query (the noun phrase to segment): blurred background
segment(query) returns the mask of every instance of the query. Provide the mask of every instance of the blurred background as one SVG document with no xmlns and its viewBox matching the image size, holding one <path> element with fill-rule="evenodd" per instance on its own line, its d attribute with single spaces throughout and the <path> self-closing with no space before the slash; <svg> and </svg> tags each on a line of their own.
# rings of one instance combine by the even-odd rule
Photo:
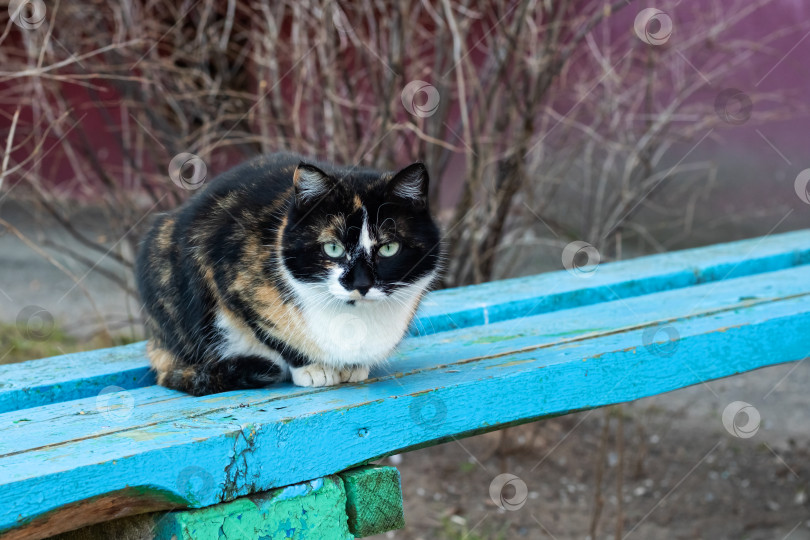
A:
<svg viewBox="0 0 810 540">
<path fill-rule="evenodd" d="M 174 207 L 227 168 L 259 153 L 288 150 L 336 162 L 394 169 L 420 158 L 430 169 L 432 206 L 444 229 L 448 263 L 443 288 L 564 268 L 561 250 L 574 240 L 591 244 L 578 266 L 810 227 L 810 197 L 802 171 L 810 168 L 808 117 L 810 82 L 810 6 L 802 0 L 677 0 L 652 3 L 627 0 L 391 1 L 147 0 L 1 1 L 0 17 L 0 364 L 141 340 L 144 336 L 132 275 L 134 252 L 154 213 Z M 810 371 L 804 363 L 776 367 L 621 406 L 544 421 L 389 458 L 402 472 L 408 527 L 391 538 L 731 538 L 810 538 L 807 388 Z M 708 455 L 722 431 L 718 411 L 735 398 L 758 404 L 768 442 L 727 441 Z M 529 503 L 519 512 L 495 508 L 487 493 L 493 476 L 508 469 L 529 484 Z"/>
</svg>

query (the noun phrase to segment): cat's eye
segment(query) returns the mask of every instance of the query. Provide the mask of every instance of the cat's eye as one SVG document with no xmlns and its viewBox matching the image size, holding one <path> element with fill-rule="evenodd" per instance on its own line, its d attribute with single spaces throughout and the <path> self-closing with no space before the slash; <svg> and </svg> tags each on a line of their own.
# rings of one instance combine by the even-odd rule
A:
<svg viewBox="0 0 810 540">
<path fill-rule="evenodd" d="M 340 243 L 336 242 L 331 242 L 323 244 L 323 250 L 326 255 L 331 258 L 338 258 L 342 257 L 345 253 L 345 248 Z"/>
<path fill-rule="evenodd" d="M 380 247 L 378 252 L 380 256 L 385 257 L 390 257 L 394 255 L 398 252 L 400 248 L 400 244 L 397 242 L 389 242 Z"/>
</svg>

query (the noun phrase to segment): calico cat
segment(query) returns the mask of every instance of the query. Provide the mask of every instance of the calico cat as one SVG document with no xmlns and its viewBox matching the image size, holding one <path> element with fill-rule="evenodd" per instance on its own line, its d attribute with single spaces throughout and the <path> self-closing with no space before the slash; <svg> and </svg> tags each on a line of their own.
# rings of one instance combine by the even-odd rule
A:
<svg viewBox="0 0 810 540">
<path fill-rule="evenodd" d="M 299 386 L 324 386 L 366 380 L 370 367 L 385 360 L 403 337 L 425 292 L 438 276 L 440 260 L 439 230 L 430 215 L 428 201 L 428 172 L 422 163 L 415 163 L 395 173 L 309 162 L 294 154 L 273 154 L 253 159 L 215 178 L 206 188 L 172 212 L 158 217 L 141 245 L 136 262 L 136 279 L 151 336 L 147 351 L 159 384 L 198 396 L 242 388 L 254 388 L 289 379 Z"/>
</svg>

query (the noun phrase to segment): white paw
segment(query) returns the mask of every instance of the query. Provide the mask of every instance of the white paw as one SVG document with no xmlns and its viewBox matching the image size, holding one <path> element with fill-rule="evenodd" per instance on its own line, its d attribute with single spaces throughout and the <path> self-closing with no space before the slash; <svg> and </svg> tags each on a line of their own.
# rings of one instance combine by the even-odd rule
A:
<svg viewBox="0 0 810 540">
<path fill-rule="evenodd" d="M 339 371 L 340 382 L 361 382 L 367 380 L 369 373 L 369 366 L 355 366 L 353 367 L 347 367 Z"/>
<path fill-rule="evenodd" d="M 295 385 L 309 387 L 319 387 L 336 385 L 341 382 L 340 372 L 334 368 L 317 364 L 311 364 L 300 368 L 291 368 L 292 381 Z"/>
</svg>

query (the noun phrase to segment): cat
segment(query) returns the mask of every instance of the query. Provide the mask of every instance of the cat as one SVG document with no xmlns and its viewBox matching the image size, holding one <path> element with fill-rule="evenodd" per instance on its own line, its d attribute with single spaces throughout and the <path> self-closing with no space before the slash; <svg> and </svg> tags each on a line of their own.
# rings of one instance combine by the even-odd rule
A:
<svg viewBox="0 0 810 540">
<path fill-rule="evenodd" d="M 159 384 L 198 396 L 238 389 L 255 388 L 290 379 L 295 385 L 317 387 L 367 380 L 370 367 L 385 361 L 404 336 L 422 298 L 439 276 L 441 256 L 440 234 L 428 204 L 429 173 L 421 162 L 412 164 L 397 172 L 381 172 L 364 168 L 334 166 L 285 153 L 256 157 L 222 174 L 175 210 L 158 216 L 140 246 L 136 261 L 136 279 L 151 336 L 146 350 Z"/>
</svg>

